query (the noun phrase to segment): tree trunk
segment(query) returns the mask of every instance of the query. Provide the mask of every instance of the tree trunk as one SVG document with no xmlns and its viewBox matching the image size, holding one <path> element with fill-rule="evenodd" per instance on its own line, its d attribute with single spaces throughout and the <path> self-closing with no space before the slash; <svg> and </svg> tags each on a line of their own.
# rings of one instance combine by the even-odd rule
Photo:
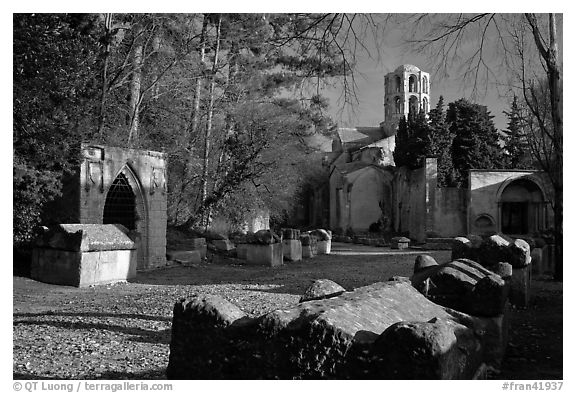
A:
<svg viewBox="0 0 576 393">
<path fill-rule="evenodd" d="M 563 156 L 562 149 L 563 131 L 561 87 L 556 26 L 556 16 L 551 12 L 548 19 L 549 41 L 547 48 L 542 38 L 543 36 L 539 30 L 537 18 L 534 14 L 524 14 L 532 30 L 533 37 L 541 57 L 544 61 L 546 68 L 551 109 L 551 114 L 553 126 L 552 135 L 552 141 L 553 151 L 550 158 L 551 162 L 547 172 L 553 185 L 554 191 L 554 224 L 555 246 L 555 269 L 554 278 L 561 281 L 563 277 L 563 186 Z"/>
<path fill-rule="evenodd" d="M 128 140 L 128 144 L 131 145 L 138 141 L 139 125 L 139 114 L 141 87 L 142 68 L 143 58 L 143 44 L 140 36 L 142 32 L 142 27 L 137 23 L 134 27 L 134 39 L 136 42 L 133 50 L 132 65 L 132 75 L 130 83 L 130 97 L 129 101 L 130 119 Z"/>
<path fill-rule="evenodd" d="M 555 228 L 555 273 L 554 278 L 557 280 L 563 280 L 563 187 L 562 183 L 563 167 L 562 141 L 563 137 L 563 130 L 562 107 L 560 83 L 560 72 L 558 64 L 558 48 L 556 36 L 556 20 L 555 16 L 552 12 L 549 16 L 549 23 L 550 45 L 548 67 L 548 77 L 551 101 L 552 117 L 554 129 L 554 165 L 556 170 L 554 171 L 555 179 L 555 204 L 554 208 L 555 216 L 554 220 Z"/>
<path fill-rule="evenodd" d="M 103 131 L 105 120 L 105 108 L 108 85 L 108 76 L 107 76 L 109 60 L 110 50 L 111 31 L 112 23 L 112 13 L 104 14 L 105 40 L 105 45 L 103 61 L 102 78 L 102 85 L 101 96 L 98 119 L 98 134 L 100 139 L 103 140 Z"/>
<path fill-rule="evenodd" d="M 201 91 L 205 68 L 205 64 L 206 34 L 208 22 L 208 18 L 204 14 L 202 28 L 200 40 L 200 72 L 197 79 L 196 84 L 193 107 L 192 112 L 192 117 L 189 129 L 189 147 L 191 147 L 192 141 L 197 130 L 199 121 L 200 111 L 200 107 Z"/>
<path fill-rule="evenodd" d="M 202 188 L 202 204 L 201 208 L 202 214 L 202 223 L 205 228 L 207 228 L 209 221 L 209 213 L 206 205 L 207 197 L 208 180 L 209 160 L 212 125 L 214 101 L 215 79 L 217 71 L 220 40 L 221 18 L 219 14 L 216 30 L 216 37 L 214 57 L 211 71 L 209 91 L 209 97 L 206 126 L 205 131 L 205 137 L 203 163 Z"/>
</svg>

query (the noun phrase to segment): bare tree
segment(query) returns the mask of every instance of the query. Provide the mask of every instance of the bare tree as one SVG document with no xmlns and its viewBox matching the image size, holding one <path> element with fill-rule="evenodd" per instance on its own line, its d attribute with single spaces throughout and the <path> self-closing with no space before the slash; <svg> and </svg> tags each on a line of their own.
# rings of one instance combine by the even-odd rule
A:
<svg viewBox="0 0 576 393">
<path fill-rule="evenodd" d="M 512 15 L 483 13 L 479 14 L 417 15 L 408 17 L 413 38 L 407 41 L 416 50 L 429 55 L 436 64 L 439 75 L 446 76 L 456 67 L 464 80 L 472 84 L 473 92 L 478 93 L 478 88 L 488 89 L 490 85 L 505 86 L 513 91 L 520 91 L 529 112 L 535 121 L 532 129 L 533 145 L 548 147 L 534 150 L 535 157 L 546 173 L 554 190 L 553 208 L 554 212 L 555 252 L 555 278 L 561 281 L 563 274 L 562 268 L 563 228 L 562 144 L 563 136 L 562 105 L 562 62 L 558 47 L 557 15 L 517 14 Z M 539 94 L 539 82 L 544 77 L 547 83 L 544 95 Z M 543 105 L 542 100 L 546 100 L 550 105 Z M 551 121 L 544 121 L 547 115 Z"/>
</svg>

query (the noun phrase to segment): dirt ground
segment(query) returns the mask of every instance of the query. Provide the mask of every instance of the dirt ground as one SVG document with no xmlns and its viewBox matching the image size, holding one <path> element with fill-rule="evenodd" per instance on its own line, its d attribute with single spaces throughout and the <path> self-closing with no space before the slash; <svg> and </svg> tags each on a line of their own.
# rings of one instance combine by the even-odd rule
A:
<svg viewBox="0 0 576 393">
<path fill-rule="evenodd" d="M 386 279 L 395 275 L 410 277 L 416 252 L 404 252 L 382 248 L 336 243 L 332 254 L 274 268 L 253 266 L 202 264 L 190 267 L 177 266 L 138 274 L 137 278 L 128 283 L 81 288 L 50 285 L 15 275 L 13 282 L 13 379 L 164 379 L 168 362 L 172 308 L 176 300 L 196 294 L 219 294 L 251 315 L 257 315 L 297 303 L 301 295 L 313 279 L 329 278 L 349 290 Z M 497 379 L 562 379 L 562 284 L 547 280 L 533 280 L 533 300 L 529 309 L 513 309 L 508 350 L 501 373 L 490 377 Z M 440 263 L 449 261 L 450 251 L 428 251 Z"/>
</svg>

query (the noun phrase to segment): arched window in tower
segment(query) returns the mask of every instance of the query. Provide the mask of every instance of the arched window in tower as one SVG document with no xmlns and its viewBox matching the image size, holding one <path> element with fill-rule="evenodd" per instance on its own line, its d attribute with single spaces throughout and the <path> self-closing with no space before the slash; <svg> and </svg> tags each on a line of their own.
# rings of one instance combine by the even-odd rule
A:
<svg viewBox="0 0 576 393">
<path fill-rule="evenodd" d="M 423 76 L 422 82 L 423 88 L 423 93 L 428 94 L 428 80 L 426 76 Z"/>
<path fill-rule="evenodd" d="M 395 79 L 396 92 L 401 92 L 401 88 L 402 82 L 401 78 L 398 76 L 396 76 Z"/>
<path fill-rule="evenodd" d="M 413 92 L 413 93 L 417 92 L 417 79 L 415 75 L 410 75 L 409 80 L 409 92 Z"/>
<path fill-rule="evenodd" d="M 424 113 L 428 113 L 429 111 L 428 104 L 428 100 L 425 96 L 423 99 L 423 109 Z"/>
<path fill-rule="evenodd" d="M 400 114 L 402 113 L 401 108 L 401 102 L 400 97 L 396 97 L 395 100 L 395 112 L 396 114 Z"/>
<path fill-rule="evenodd" d="M 416 96 L 411 96 L 409 100 L 409 113 L 414 115 L 418 113 L 418 100 Z"/>
</svg>

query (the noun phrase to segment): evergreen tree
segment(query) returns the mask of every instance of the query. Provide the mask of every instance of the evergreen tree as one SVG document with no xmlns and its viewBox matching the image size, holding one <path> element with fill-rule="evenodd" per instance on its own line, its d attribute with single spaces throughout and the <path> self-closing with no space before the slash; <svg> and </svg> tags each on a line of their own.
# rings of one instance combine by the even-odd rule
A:
<svg viewBox="0 0 576 393">
<path fill-rule="evenodd" d="M 452 144 L 452 158 L 455 174 L 455 182 L 457 187 L 467 187 L 468 181 L 468 171 L 473 168 L 492 169 L 502 169 L 505 165 L 505 157 L 499 143 L 499 136 L 492 120 L 493 118 L 486 106 L 472 103 L 465 99 L 461 99 L 455 102 L 450 103 L 446 118 L 449 125 L 449 130 L 454 136 Z"/>
<path fill-rule="evenodd" d="M 399 121 L 398 128 L 395 139 L 395 148 L 393 154 L 394 159 L 396 167 L 407 166 L 410 161 L 409 154 L 409 142 L 410 136 L 409 136 L 406 118 L 403 115 Z"/>
<path fill-rule="evenodd" d="M 451 149 L 453 136 L 450 131 L 446 122 L 446 115 L 444 109 L 444 101 L 443 96 L 440 96 L 438 101 L 436 107 L 429 112 L 429 139 L 427 151 L 427 156 L 432 156 L 437 158 L 438 176 L 438 187 L 447 187 L 454 186 L 452 155 Z"/>
<path fill-rule="evenodd" d="M 509 120 L 507 129 L 502 131 L 504 134 L 505 150 L 507 154 L 507 167 L 511 169 L 528 169 L 534 167 L 530 159 L 530 147 L 526 138 L 523 128 L 521 110 L 515 95 L 511 104 L 510 111 L 503 111 Z"/>
<path fill-rule="evenodd" d="M 396 145 L 394 153 L 393 152 L 396 166 L 406 166 L 411 169 L 420 168 L 425 164 L 425 159 L 429 150 L 429 128 L 425 114 L 421 112 L 417 114 L 410 113 L 407 121 L 404 117 L 400 120 L 398 131 L 396 137 Z"/>
</svg>

